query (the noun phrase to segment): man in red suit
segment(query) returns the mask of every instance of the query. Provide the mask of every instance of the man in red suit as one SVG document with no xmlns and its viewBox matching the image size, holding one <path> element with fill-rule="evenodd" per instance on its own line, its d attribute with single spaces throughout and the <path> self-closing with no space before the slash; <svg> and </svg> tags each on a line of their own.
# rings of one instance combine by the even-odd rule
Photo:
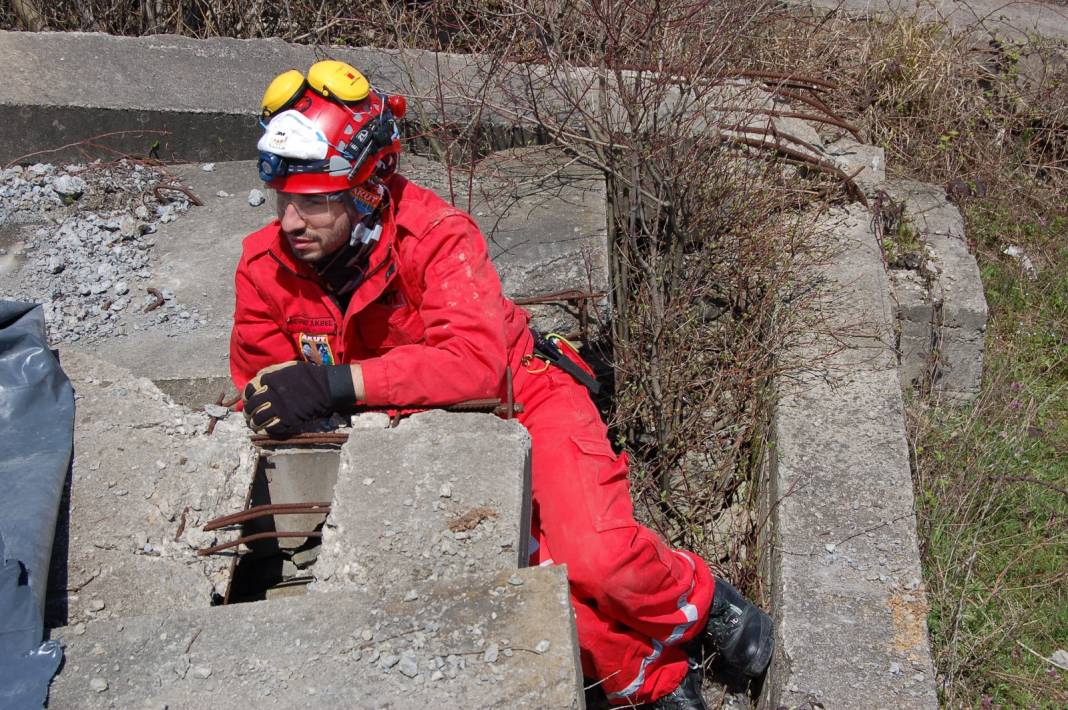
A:
<svg viewBox="0 0 1068 710">
<path fill-rule="evenodd" d="M 375 91 L 358 71 L 339 61 L 314 64 L 306 77 L 294 70 L 276 77 L 264 95 L 259 167 L 262 179 L 276 192 L 277 220 L 246 238 L 235 279 L 236 305 L 231 342 L 231 371 L 252 428 L 279 435 L 298 430 L 307 422 L 360 406 L 434 407 L 472 399 L 504 397 L 506 367 L 514 372 L 514 394 L 525 406 L 519 418 L 532 439 L 532 565 L 566 564 L 585 674 L 601 683 L 611 703 L 649 703 L 662 708 L 701 708 L 700 671 L 690 659 L 697 642 L 706 644 L 728 666 L 751 678 L 764 673 L 773 651 L 772 620 L 725 582 L 713 577 L 704 561 L 691 552 L 676 550 L 634 520 L 625 455 L 616 455 L 586 386 L 595 384 L 590 370 L 566 342 L 543 338 L 530 330 L 528 314 L 504 297 L 482 234 L 470 216 L 396 173 L 400 147 L 397 122 L 404 114 L 404 99 Z"/>
</svg>

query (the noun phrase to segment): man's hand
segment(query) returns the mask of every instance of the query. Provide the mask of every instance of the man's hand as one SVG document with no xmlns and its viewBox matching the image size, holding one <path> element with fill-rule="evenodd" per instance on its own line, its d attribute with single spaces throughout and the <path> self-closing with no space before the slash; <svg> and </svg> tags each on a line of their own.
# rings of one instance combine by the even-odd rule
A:
<svg viewBox="0 0 1068 710">
<path fill-rule="evenodd" d="M 243 389 L 244 411 L 249 426 L 257 432 L 275 436 L 298 431 L 303 423 L 331 415 L 340 408 L 353 405 L 356 399 L 349 365 L 324 366 L 303 362 L 290 361 L 262 369 Z"/>
</svg>

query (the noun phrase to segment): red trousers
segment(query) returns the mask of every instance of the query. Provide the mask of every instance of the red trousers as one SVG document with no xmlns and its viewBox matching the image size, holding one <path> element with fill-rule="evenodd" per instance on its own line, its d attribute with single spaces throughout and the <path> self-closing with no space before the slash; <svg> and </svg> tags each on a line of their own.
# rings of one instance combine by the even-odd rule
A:
<svg viewBox="0 0 1068 710">
<path fill-rule="evenodd" d="M 566 564 L 576 619 L 583 672 L 589 678 L 600 681 L 610 701 L 619 704 L 650 702 L 677 688 L 687 671 L 687 654 L 679 647 L 703 629 L 715 582 L 704 561 L 692 553 L 671 549 L 657 534 L 635 522 L 629 489 L 627 459 L 612 452 L 605 426 L 585 387 L 560 369 L 535 358 L 527 370 L 516 373 L 516 399 L 525 406 L 519 418 L 532 437 L 532 535 L 537 546 L 531 556 L 531 565 Z"/>
</svg>

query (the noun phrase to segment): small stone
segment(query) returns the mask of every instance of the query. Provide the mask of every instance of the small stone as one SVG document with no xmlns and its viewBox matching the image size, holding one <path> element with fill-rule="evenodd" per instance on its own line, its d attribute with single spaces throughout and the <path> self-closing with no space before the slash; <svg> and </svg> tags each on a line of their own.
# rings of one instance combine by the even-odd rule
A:
<svg viewBox="0 0 1068 710">
<path fill-rule="evenodd" d="M 419 598 L 419 593 L 413 589 L 408 591 L 404 597 L 404 601 L 413 601 Z"/>
<path fill-rule="evenodd" d="M 483 660 L 488 663 L 494 663 L 498 660 L 500 648 L 497 643 L 492 643 L 488 645 L 483 654 Z"/>
<path fill-rule="evenodd" d="M 419 672 L 417 661 L 411 652 L 403 652 L 398 665 L 398 670 L 404 675 L 410 678 L 414 678 Z"/>
<path fill-rule="evenodd" d="M 438 681 L 444 679 L 444 673 L 440 670 L 436 670 L 431 674 L 430 679 L 432 681 Z"/>
<path fill-rule="evenodd" d="M 78 177 L 63 175 L 55 179 L 52 186 L 53 191 L 62 196 L 76 199 L 86 192 L 87 188 L 85 181 Z"/>
<path fill-rule="evenodd" d="M 117 282 L 113 288 L 114 293 L 119 296 L 126 295 L 129 291 L 128 285 L 125 281 Z"/>
<path fill-rule="evenodd" d="M 1057 649 L 1051 654 L 1050 659 L 1055 664 L 1063 668 L 1068 668 L 1068 651 L 1061 649 Z"/>
<path fill-rule="evenodd" d="M 212 417 L 219 419 L 225 418 L 230 413 L 229 409 L 220 405 L 210 404 L 205 404 L 204 409 L 205 413 Z"/>
<path fill-rule="evenodd" d="M 227 198 L 232 196 L 232 194 L 227 192 L 223 190 L 220 190 L 216 192 L 216 196 L 222 198 Z"/>
<path fill-rule="evenodd" d="M 507 580 L 509 585 L 516 586 L 521 586 L 525 583 L 522 578 L 519 574 L 513 574 Z"/>
<path fill-rule="evenodd" d="M 827 552 L 831 553 L 835 552 L 837 546 L 833 543 L 828 543 L 824 546 L 827 551 Z"/>
<path fill-rule="evenodd" d="M 86 625 L 83 623 L 79 623 L 74 626 L 72 630 L 74 634 L 80 636 L 85 634 L 86 630 Z"/>
<path fill-rule="evenodd" d="M 191 670 L 191 674 L 196 678 L 205 679 L 211 676 L 213 672 L 211 666 L 196 666 Z"/>
<path fill-rule="evenodd" d="M 99 677 L 95 677 L 90 680 L 90 688 L 97 693 L 101 693 L 108 690 L 108 683 L 106 679 Z"/>
<path fill-rule="evenodd" d="M 213 172 L 215 169 L 215 162 L 205 163 L 201 165 L 201 170 L 205 172 Z"/>
<path fill-rule="evenodd" d="M 249 191 L 248 200 L 248 205 L 255 207 L 261 205 L 266 201 L 266 198 L 262 191 L 255 189 Z"/>
<path fill-rule="evenodd" d="M 374 637 L 373 631 L 369 629 L 364 629 L 361 633 L 361 638 L 365 641 L 372 641 Z"/>
<path fill-rule="evenodd" d="M 386 654 L 381 656 L 379 663 L 380 668 L 384 670 L 390 669 L 398 664 L 400 660 L 400 657 L 393 654 Z"/>
<path fill-rule="evenodd" d="M 50 274 L 55 274 L 61 273 L 65 268 L 65 264 L 61 256 L 55 255 L 49 258 L 47 267 Z"/>
<path fill-rule="evenodd" d="M 439 496 L 443 498 L 451 498 L 452 494 L 452 489 L 451 485 L 447 482 L 442 484 L 439 490 Z"/>
<path fill-rule="evenodd" d="M 534 649 L 536 653 L 540 654 L 544 654 L 549 650 L 551 645 L 549 640 L 543 639 L 537 643 Z"/>
<path fill-rule="evenodd" d="M 94 598 L 89 601 L 88 606 L 89 610 L 95 612 L 99 612 L 104 610 L 106 605 L 104 601 L 98 598 Z"/>
<path fill-rule="evenodd" d="M 373 484 L 375 479 L 373 478 L 364 478 L 362 482 L 364 486 L 369 486 Z"/>
<path fill-rule="evenodd" d="M 896 662 L 891 662 L 889 669 L 889 673 L 895 675 L 900 674 L 901 670 L 900 664 Z"/>
</svg>

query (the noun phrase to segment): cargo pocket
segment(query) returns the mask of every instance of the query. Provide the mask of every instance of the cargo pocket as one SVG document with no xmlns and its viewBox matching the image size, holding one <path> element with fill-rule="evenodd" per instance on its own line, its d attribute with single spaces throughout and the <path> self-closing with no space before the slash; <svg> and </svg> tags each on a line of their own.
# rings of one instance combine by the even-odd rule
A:
<svg viewBox="0 0 1068 710">
<path fill-rule="evenodd" d="M 616 456 L 606 439 L 572 435 L 570 439 L 577 449 L 576 473 L 582 477 L 582 488 L 591 522 L 598 532 L 635 525 L 629 488 L 627 454 Z"/>
</svg>

